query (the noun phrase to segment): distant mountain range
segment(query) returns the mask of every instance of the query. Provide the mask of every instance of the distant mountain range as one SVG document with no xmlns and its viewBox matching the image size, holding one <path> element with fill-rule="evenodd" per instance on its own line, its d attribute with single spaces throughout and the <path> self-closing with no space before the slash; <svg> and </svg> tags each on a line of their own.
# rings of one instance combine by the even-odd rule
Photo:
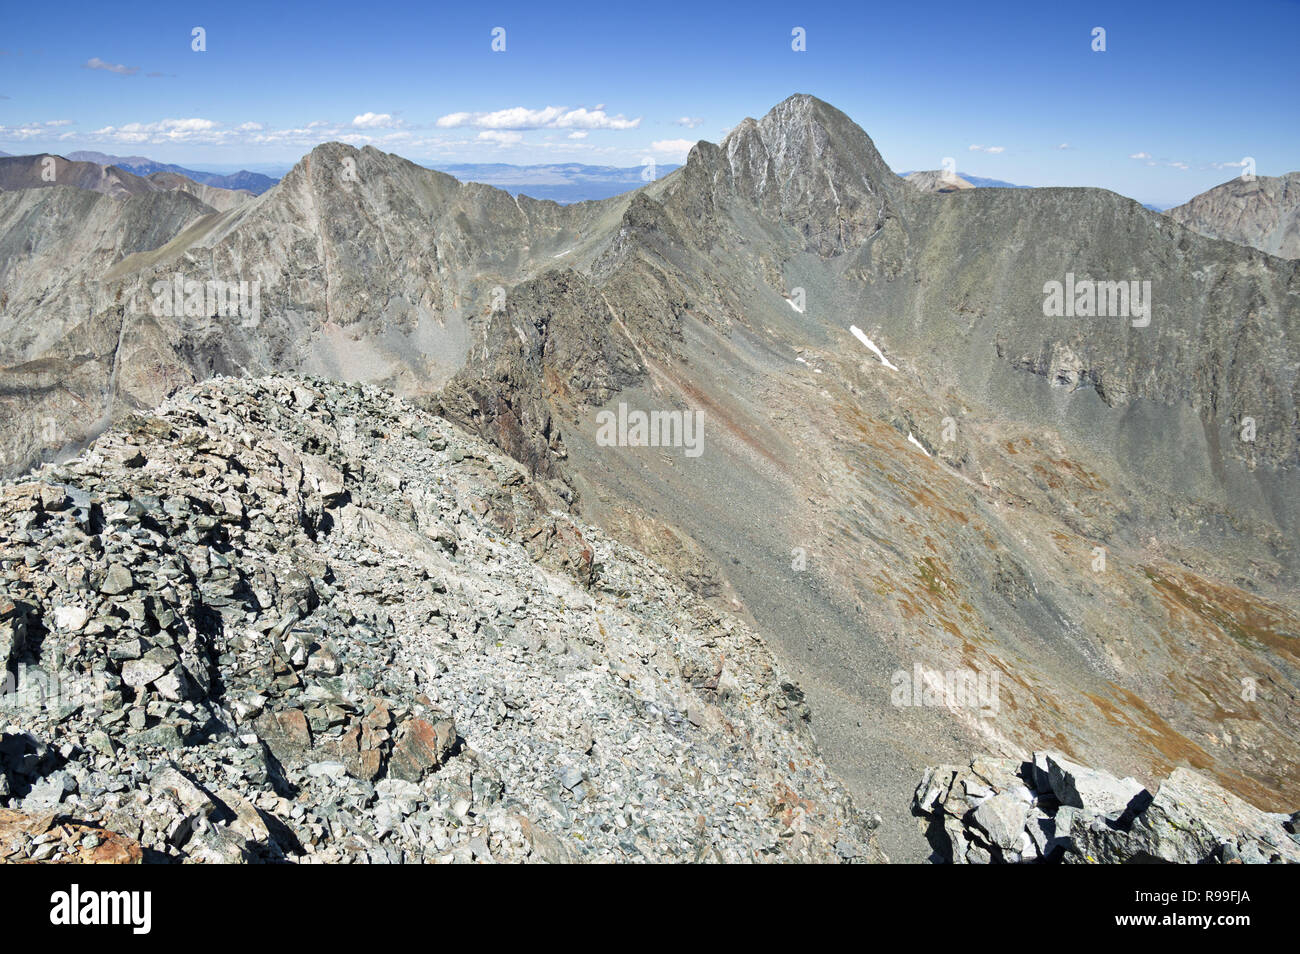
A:
<svg viewBox="0 0 1300 954">
<path fill-rule="evenodd" d="M 188 169 L 177 165 L 161 163 L 146 157 L 138 156 L 121 157 L 94 151 L 79 151 L 68 154 L 66 158 L 73 161 L 87 162 L 103 165 L 114 165 L 141 176 L 146 176 L 159 172 L 179 174 L 201 184 L 229 190 L 242 190 L 258 195 L 264 192 L 276 183 L 279 179 L 246 170 L 227 175 Z"/>
<path fill-rule="evenodd" d="M 958 179 L 978 188 L 1000 188 L 1027 189 L 1033 187 L 1014 184 L 1001 180 L 976 176 L 965 173 L 957 173 Z M 916 172 L 910 171 L 897 174 L 903 178 L 916 175 L 925 176 L 942 174 L 938 171 L 924 172 Z"/>
<path fill-rule="evenodd" d="M 1036 187 L 1020 185 L 1001 180 L 960 173 L 953 176 L 946 176 L 940 169 L 927 171 L 903 172 L 898 175 L 924 191 L 946 193 L 961 191 L 971 187 L 986 188 L 1028 189 Z M 1171 207 L 1167 205 L 1142 203 L 1143 207 L 1154 212 L 1163 212 Z"/>
<path fill-rule="evenodd" d="M 621 167 L 567 163 L 520 165 L 501 163 L 444 163 L 421 161 L 423 167 L 447 173 L 464 182 L 475 182 L 499 188 L 513 195 L 523 194 L 564 204 L 608 198 L 636 189 L 679 168 L 678 164 L 657 164 L 652 177 L 643 179 L 644 166 Z M 223 189 L 247 191 L 259 196 L 280 180 L 280 176 L 242 170 L 230 174 L 202 171 L 160 162 L 143 156 L 118 156 L 95 151 L 76 151 L 65 156 L 72 161 L 119 167 L 142 177 L 161 172 L 182 175 L 198 183 Z"/>
<path fill-rule="evenodd" d="M 608 198 L 636 189 L 679 168 L 676 164 L 657 164 L 650 176 L 644 166 L 622 167 L 567 163 L 532 165 L 516 165 L 500 163 L 478 163 L 444 164 L 422 162 L 423 167 L 449 174 L 464 182 L 474 182 L 493 186 L 514 195 L 525 194 L 535 198 L 552 200 L 562 204 Z"/>
<path fill-rule="evenodd" d="M 158 192 L 185 192 L 213 210 L 226 211 L 254 198 L 249 190 L 231 190 L 200 183 L 178 173 L 162 171 L 140 176 L 118 165 L 72 160 L 48 154 L 37 154 L 26 156 L 0 156 L 0 191 L 7 192 L 65 186 L 122 199 Z"/>
</svg>

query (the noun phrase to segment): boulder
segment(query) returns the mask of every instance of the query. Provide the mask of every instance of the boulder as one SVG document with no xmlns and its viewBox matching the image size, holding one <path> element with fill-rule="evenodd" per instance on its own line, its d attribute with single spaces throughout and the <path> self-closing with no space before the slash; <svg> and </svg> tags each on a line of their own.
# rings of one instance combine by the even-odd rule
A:
<svg viewBox="0 0 1300 954">
<path fill-rule="evenodd" d="M 446 759 L 456 739 L 454 722 L 448 717 L 431 722 L 421 718 L 411 718 L 400 727 L 388 764 L 388 773 L 395 778 L 417 783 L 427 774 L 439 767 Z"/>
<path fill-rule="evenodd" d="M 1080 808 L 1099 815 L 1120 816 L 1132 808 L 1141 808 L 1134 802 L 1149 802 L 1149 794 L 1141 784 L 1131 777 L 1118 779 L 1106 772 L 1081 766 L 1058 755 L 1049 753 L 1046 758 L 1050 788 L 1062 805 Z"/>
</svg>

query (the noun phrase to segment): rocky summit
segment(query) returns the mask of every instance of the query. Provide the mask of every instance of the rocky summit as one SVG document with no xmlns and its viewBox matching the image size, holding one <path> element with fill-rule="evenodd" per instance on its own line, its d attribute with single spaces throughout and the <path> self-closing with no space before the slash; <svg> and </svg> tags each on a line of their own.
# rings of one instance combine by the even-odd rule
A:
<svg viewBox="0 0 1300 954">
<path fill-rule="evenodd" d="M 802 691 L 785 676 L 753 629 L 694 596 L 645 557 L 545 506 L 543 493 L 521 465 L 456 427 L 373 387 L 276 377 L 215 380 L 180 391 L 151 412 L 126 419 L 76 458 L 0 487 L 0 664 L 8 681 L 0 705 L 0 861 L 880 861 L 875 818 L 856 805 L 817 753 Z"/>
</svg>

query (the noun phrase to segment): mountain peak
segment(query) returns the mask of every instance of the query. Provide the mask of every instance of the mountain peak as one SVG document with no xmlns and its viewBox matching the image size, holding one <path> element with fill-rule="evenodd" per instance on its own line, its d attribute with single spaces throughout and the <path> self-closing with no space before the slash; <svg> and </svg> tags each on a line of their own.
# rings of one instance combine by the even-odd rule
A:
<svg viewBox="0 0 1300 954">
<path fill-rule="evenodd" d="M 1166 212 L 1170 218 L 1202 234 L 1257 248 L 1270 254 L 1289 259 L 1300 258 L 1300 172 L 1291 172 L 1277 177 L 1261 176 L 1235 177 Z"/>
<path fill-rule="evenodd" d="M 810 94 L 794 94 L 772 108 L 761 120 L 745 119 L 726 136 L 720 146 L 734 190 L 754 202 L 760 210 L 795 223 L 807 235 L 810 247 L 820 255 L 831 255 L 860 244 L 876 231 L 902 198 L 898 181 L 865 132 L 845 114 Z"/>
</svg>

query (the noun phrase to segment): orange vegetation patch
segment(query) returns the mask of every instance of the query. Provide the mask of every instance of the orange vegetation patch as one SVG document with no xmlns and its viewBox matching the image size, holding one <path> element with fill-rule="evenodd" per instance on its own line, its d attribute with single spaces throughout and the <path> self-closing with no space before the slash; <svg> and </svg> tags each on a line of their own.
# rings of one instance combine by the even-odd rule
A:
<svg viewBox="0 0 1300 954">
<path fill-rule="evenodd" d="M 1033 470 L 1041 476 L 1048 487 L 1054 490 L 1059 490 L 1065 487 L 1065 481 L 1058 475 L 1041 464 L 1033 464 Z"/>
<path fill-rule="evenodd" d="M 913 504 L 917 506 L 924 506 L 930 509 L 938 511 L 963 525 L 968 523 L 968 516 L 963 512 L 944 505 L 938 495 L 925 485 L 913 484 L 907 488 L 906 496 L 910 497 Z"/>
<path fill-rule="evenodd" d="M 1167 777 L 1176 766 L 1187 766 L 1211 775 L 1227 789 L 1250 803 L 1266 810 L 1279 811 L 1286 807 L 1294 793 L 1280 790 L 1280 778 L 1261 779 L 1224 768 L 1204 749 L 1174 729 L 1135 694 L 1114 684 L 1109 684 L 1110 691 L 1118 696 L 1125 709 L 1120 709 L 1109 701 L 1088 693 L 1084 693 L 1103 713 L 1113 725 L 1131 729 L 1137 737 L 1159 753 L 1159 758 L 1151 760 L 1153 773 L 1160 778 Z M 1127 713 L 1134 713 L 1147 721 L 1144 726 Z"/>
<path fill-rule="evenodd" d="M 1142 569 L 1173 617 L 1180 612 L 1189 613 L 1250 649 L 1266 647 L 1282 655 L 1293 664 L 1300 663 L 1300 646 L 1296 643 L 1300 633 L 1300 620 L 1288 610 L 1246 592 L 1232 585 L 1216 583 L 1186 571 L 1161 572 L 1150 565 Z"/>
<path fill-rule="evenodd" d="M 925 557 L 915 562 L 918 577 L 930 595 L 946 599 L 953 593 L 953 584 L 948 575 L 948 569 L 942 562 L 933 557 Z"/>
<path fill-rule="evenodd" d="M 1098 491 L 1104 490 L 1108 486 L 1107 482 L 1091 471 L 1072 461 L 1063 458 L 1049 461 L 1062 470 L 1068 472 L 1080 483 L 1091 490 Z"/>
<path fill-rule="evenodd" d="M 1157 774 L 1167 774 L 1175 765 L 1187 765 L 1197 769 L 1210 769 L 1215 761 L 1205 750 L 1172 727 L 1137 695 L 1113 683 L 1108 683 L 1111 694 L 1123 697 L 1124 708 L 1117 707 L 1114 702 L 1091 693 L 1083 693 L 1112 725 L 1130 731 L 1162 755 L 1163 763 L 1156 762 Z"/>
</svg>

